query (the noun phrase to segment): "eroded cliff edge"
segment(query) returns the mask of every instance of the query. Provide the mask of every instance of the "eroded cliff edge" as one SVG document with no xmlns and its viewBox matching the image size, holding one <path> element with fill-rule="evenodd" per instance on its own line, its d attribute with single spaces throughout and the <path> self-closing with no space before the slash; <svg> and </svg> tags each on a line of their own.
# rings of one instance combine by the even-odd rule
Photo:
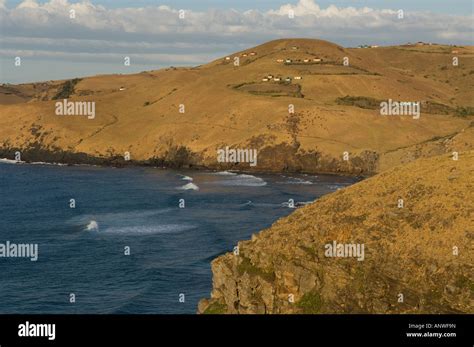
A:
<svg viewBox="0 0 474 347">
<path fill-rule="evenodd" d="M 474 251 L 474 151 L 460 153 L 458 160 L 446 155 L 416 161 L 397 167 L 347 188 L 326 196 L 278 221 L 270 228 L 254 235 L 251 240 L 238 242 L 238 254 L 228 253 L 212 261 L 213 287 L 211 298 L 200 300 L 198 312 L 203 313 L 449 313 L 474 312 L 474 281 L 473 277 Z M 325 245 L 335 241 L 340 244 L 364 244 L 364 259 L 360 261 L 354 257 L 325 257 Z"/>
</svg>

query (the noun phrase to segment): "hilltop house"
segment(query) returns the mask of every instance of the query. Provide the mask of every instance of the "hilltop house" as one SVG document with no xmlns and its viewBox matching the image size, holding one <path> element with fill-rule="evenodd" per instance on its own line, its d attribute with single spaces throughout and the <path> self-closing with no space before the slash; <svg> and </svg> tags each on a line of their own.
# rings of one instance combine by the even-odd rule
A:
<svg viewBox="0 0 474 347">
<path fill-rule="evenodd" d="M 282 63 L 285 61 L 282 59 L 277 59 L 276 62 L 278 63 Z"/>
<path fill-rule="evenodd" d="M 302 77 L 300 76 L 295 76 L 294 79 L 297 80 L 302 80 Z"/>
<path fill-rule="evenodd" d="M 320 58 L 315 58 L 314 57 L 313 62 L 320 62 L 323 60 Z"/>
<path fill-rule="evenodd" d="M 250 56 L 255 56 L 256 54 L 256 52 L 250 52 Z"/>
<path fill-rule="evenodd" d="M 292 63 L 292 60 L 291 59 L 287 59 L 286 58 L 285 63 Z"/>
</svg>

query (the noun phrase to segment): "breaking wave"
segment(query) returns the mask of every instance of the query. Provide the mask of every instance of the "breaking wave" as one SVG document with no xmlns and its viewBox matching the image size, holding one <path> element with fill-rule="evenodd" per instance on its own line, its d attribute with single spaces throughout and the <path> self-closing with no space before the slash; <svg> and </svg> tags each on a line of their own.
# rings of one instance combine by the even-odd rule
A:
<svg viewBox="0 0 474 347">
<path fill-rule="evenodd" d="M 284 184 L 301 185 L 311 185 L 315 184 L 315 182 L 305 179 L 298 177 L 294 177 L 282 175 L 280 175 L 286 179 L 286 181 L 281 181 L 276 183 Z M 305 175 L 303 176 L 309 177 L 309 175 Z"/>
<path fill-rule="evenodd" d="M 11 164 L 20 164 L 25 162 L 22 161 L 18 161 L 10 159 L 4 158 L 2 159 L 0 159 L 0 163 Z"/>
<path fill-rule="evenodd" d="M 261 178 L 252 175 L 244 174 L 237 174 L 229 176 L 226 180 L 224 180 L 219 182 L 219 184 L 226 186 L 248 186 L 253 187 L 264 186 L 268 183 Z"/>
<path fill-rule="evenodd" d="M 220 171 L 222 172 L 218 172 L 214 173 L 214 175 L 225 176 L 236 176 L 237 174 L 237 173 L 226 171 Z"/>
<path fill-rule="evenodd" d="M 179 175 L 181 178 L 181 180 L 188 181 L 193 181 L 193 178 L 189 176 L 183 175 Z"/>
<path fill-rule="evenodd" d="M 86 230 L 89 231 L 97 231 L 99 230 L 99 226 L 97 222 L 93 220 L 92 221 L 91 220 L 87 226 L 86 225 Z"/>
<path fill-rule="evenodd" d="M 196 184 L 189 182 L 191 183 L 187 183 L 187 184 L 180 187 L 177 189 L 184 190 L 195 190 L 195 191 L 199 190 L 199 188 Z"/>
<path fill-rule="evenodd" d="M 164 234 L 175 233 L 190 230 L 195 228 L 195 226 L 187 224 L 164 224 L 162 225 L 143 225 L 121 226 L 111 226 L 104 229 L 101 233 L 128 234 L 132 235 L 147 234 Z"/>
</svg>

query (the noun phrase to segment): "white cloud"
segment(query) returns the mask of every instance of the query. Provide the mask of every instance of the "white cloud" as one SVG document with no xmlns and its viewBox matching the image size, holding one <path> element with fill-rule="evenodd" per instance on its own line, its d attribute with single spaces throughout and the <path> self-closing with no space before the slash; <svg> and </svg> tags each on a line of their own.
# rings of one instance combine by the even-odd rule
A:
<svg viewBox="0 0 474 347">
<path fill-rule="evenodd" d="M 281 6 L 279 10 L 273 11 L 272 9 L 269 13 L 287 16 L 291 10 L 297 16 L 302 16 L 311 15 L 316 17 L 341 18 L 347 18 L 360 15 L 368 14 L 372 12 L 377 12 L 372 9 L 367 7 L 357 9 L 353 7 L 339 8 L 336 6 L 332 5 L 325 9 L 321 9 L 319 5 L 313 0 L 301 0 L 295 5 L 289 4 Z M 389 10 L 388 14 L 389 13 L 395 13 L 395 11 Z"/>
<path fill-rule="evenodd" d="M 17 8 L 20 9 L 25 9 L 30 8 L 35 9 L 39 8 L 39 7 L 38 3 L 34 0 L 24 0 L 23 2 L 19 4 Z"/>
<path fill-rule="evenodd" d="M 25 0 L 14 8 L 5 7 L 5 0 L 0 0 L 0 20 L 2 33 L 0 51 L 0 56 L 9 57 L 16 51 L 52 56 L 56 55 L 58 59 L 77 59 L 85 57 L 102 61 L 114 55 L 143 55 L 144 59 L 174 59 L 178 62 L 199 62 L 195 60 L 213 58 L 273 39 L 285 37 L 308 37 L 325 39 L 344 45 L 357 45 L 363 43 L 392 44 L 418 40 L 461 44 L 473 44 L 473 29 L 474 17 L 471 13 L 463 16 L 444 15 L 427 12 L 405 12 L 405 19 L 398 19 L 397 10 L 330 6 L 322 9 L 315 0 L 303 0 L 264 12 L 256 10 L 240 11 L 232 9 L 212 9 L 205 11 L 185 10 L 185 19 L 179 19 L 179 9 L 166 6 L 154 6 L 143 8 L 109 8 L 86 1 L 71 4 L 66 0 L 51 0 L 43 4 L 33 0 Z M 70 9 L 75 9 L 76 19 L 69 19 Z M 287 16 L 290 10 L 294 11 L 295 18 L 291 19 Z"/>
<path fill-rule="evenodd" d="M 60 31 L 65 28 L 65 36 L 73 27 L 78 33 L 82 29 L 94 30 L 98 31 L 152 34 L 169 33 L 211 33 L 219 35 L 233 34 L 237 32 L 248 33 L 254 32 L 269 33 L 288 28 L 299 34 L 299 29 L 312 25 L 319 27 L 323 24 L 329 29 L 340 27 L 358 30 L 369 29 L 367 35 L 371 36 L 370 28 L 388 26 L 392 32 L 403 31 L 404 25 L 416 23 L 418 28 L 423 31 L 435 28 L 442 29 L 445 24 L 455 22 L 459 28 L 472 27 L 473 16 L 445 16 L 437 14 L 415 13 L 408 13 L 404 20 L 398 20 L 396 11 L 392 9 L 377 10 L 365 7 L 359 8 L 350 7 L 340 8 L 333 5 L 323 9 L 313 0 L 300 0 L 295 4 L 282 5 L 279 9 L 261 12 L 255 10 L 240 12 L 232 9 L 226 10 L 210 10 L 205 12 L 185 11 L 185 19 L 178 19 L 178 10 L 165 6 L 141 8 L 126 8 L 112 9 L 94 5 L 88 1 L 72 4 L 65 0 L 54 0 L 41 4 L 33 0 L 25 0 L 15 8 L 2 11 L 2 19 L 8 29 L 27 27 L 32 28 L 56 27 Z M 69 9 L 76 10 L 76 19 L 69 19 Z M 289 10 L 295 11 L 295 19 L 288 19 Z"/>
</svg>

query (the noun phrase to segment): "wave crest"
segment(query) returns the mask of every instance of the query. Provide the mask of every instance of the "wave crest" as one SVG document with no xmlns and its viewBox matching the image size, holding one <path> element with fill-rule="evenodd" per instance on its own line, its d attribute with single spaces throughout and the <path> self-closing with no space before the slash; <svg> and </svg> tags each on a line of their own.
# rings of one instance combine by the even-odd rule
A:
<svg viewBox="0 0 474 347">
<path fill-rule="evenodd" d="M 199 189 L 199 187 L 195 184 L 191 182 L 189 183 L 188 183 L 178 188 L 178 189 L 183 190 L 193 190 L 198 191 Z"/>
<path fill-rule="evenodd" d="M 99 226 L 97 222 L 93 220 L 92 219 L 86 227 L 86 230 L 89 231 L 97 231 L 99 230 Z"/>
</svg>

